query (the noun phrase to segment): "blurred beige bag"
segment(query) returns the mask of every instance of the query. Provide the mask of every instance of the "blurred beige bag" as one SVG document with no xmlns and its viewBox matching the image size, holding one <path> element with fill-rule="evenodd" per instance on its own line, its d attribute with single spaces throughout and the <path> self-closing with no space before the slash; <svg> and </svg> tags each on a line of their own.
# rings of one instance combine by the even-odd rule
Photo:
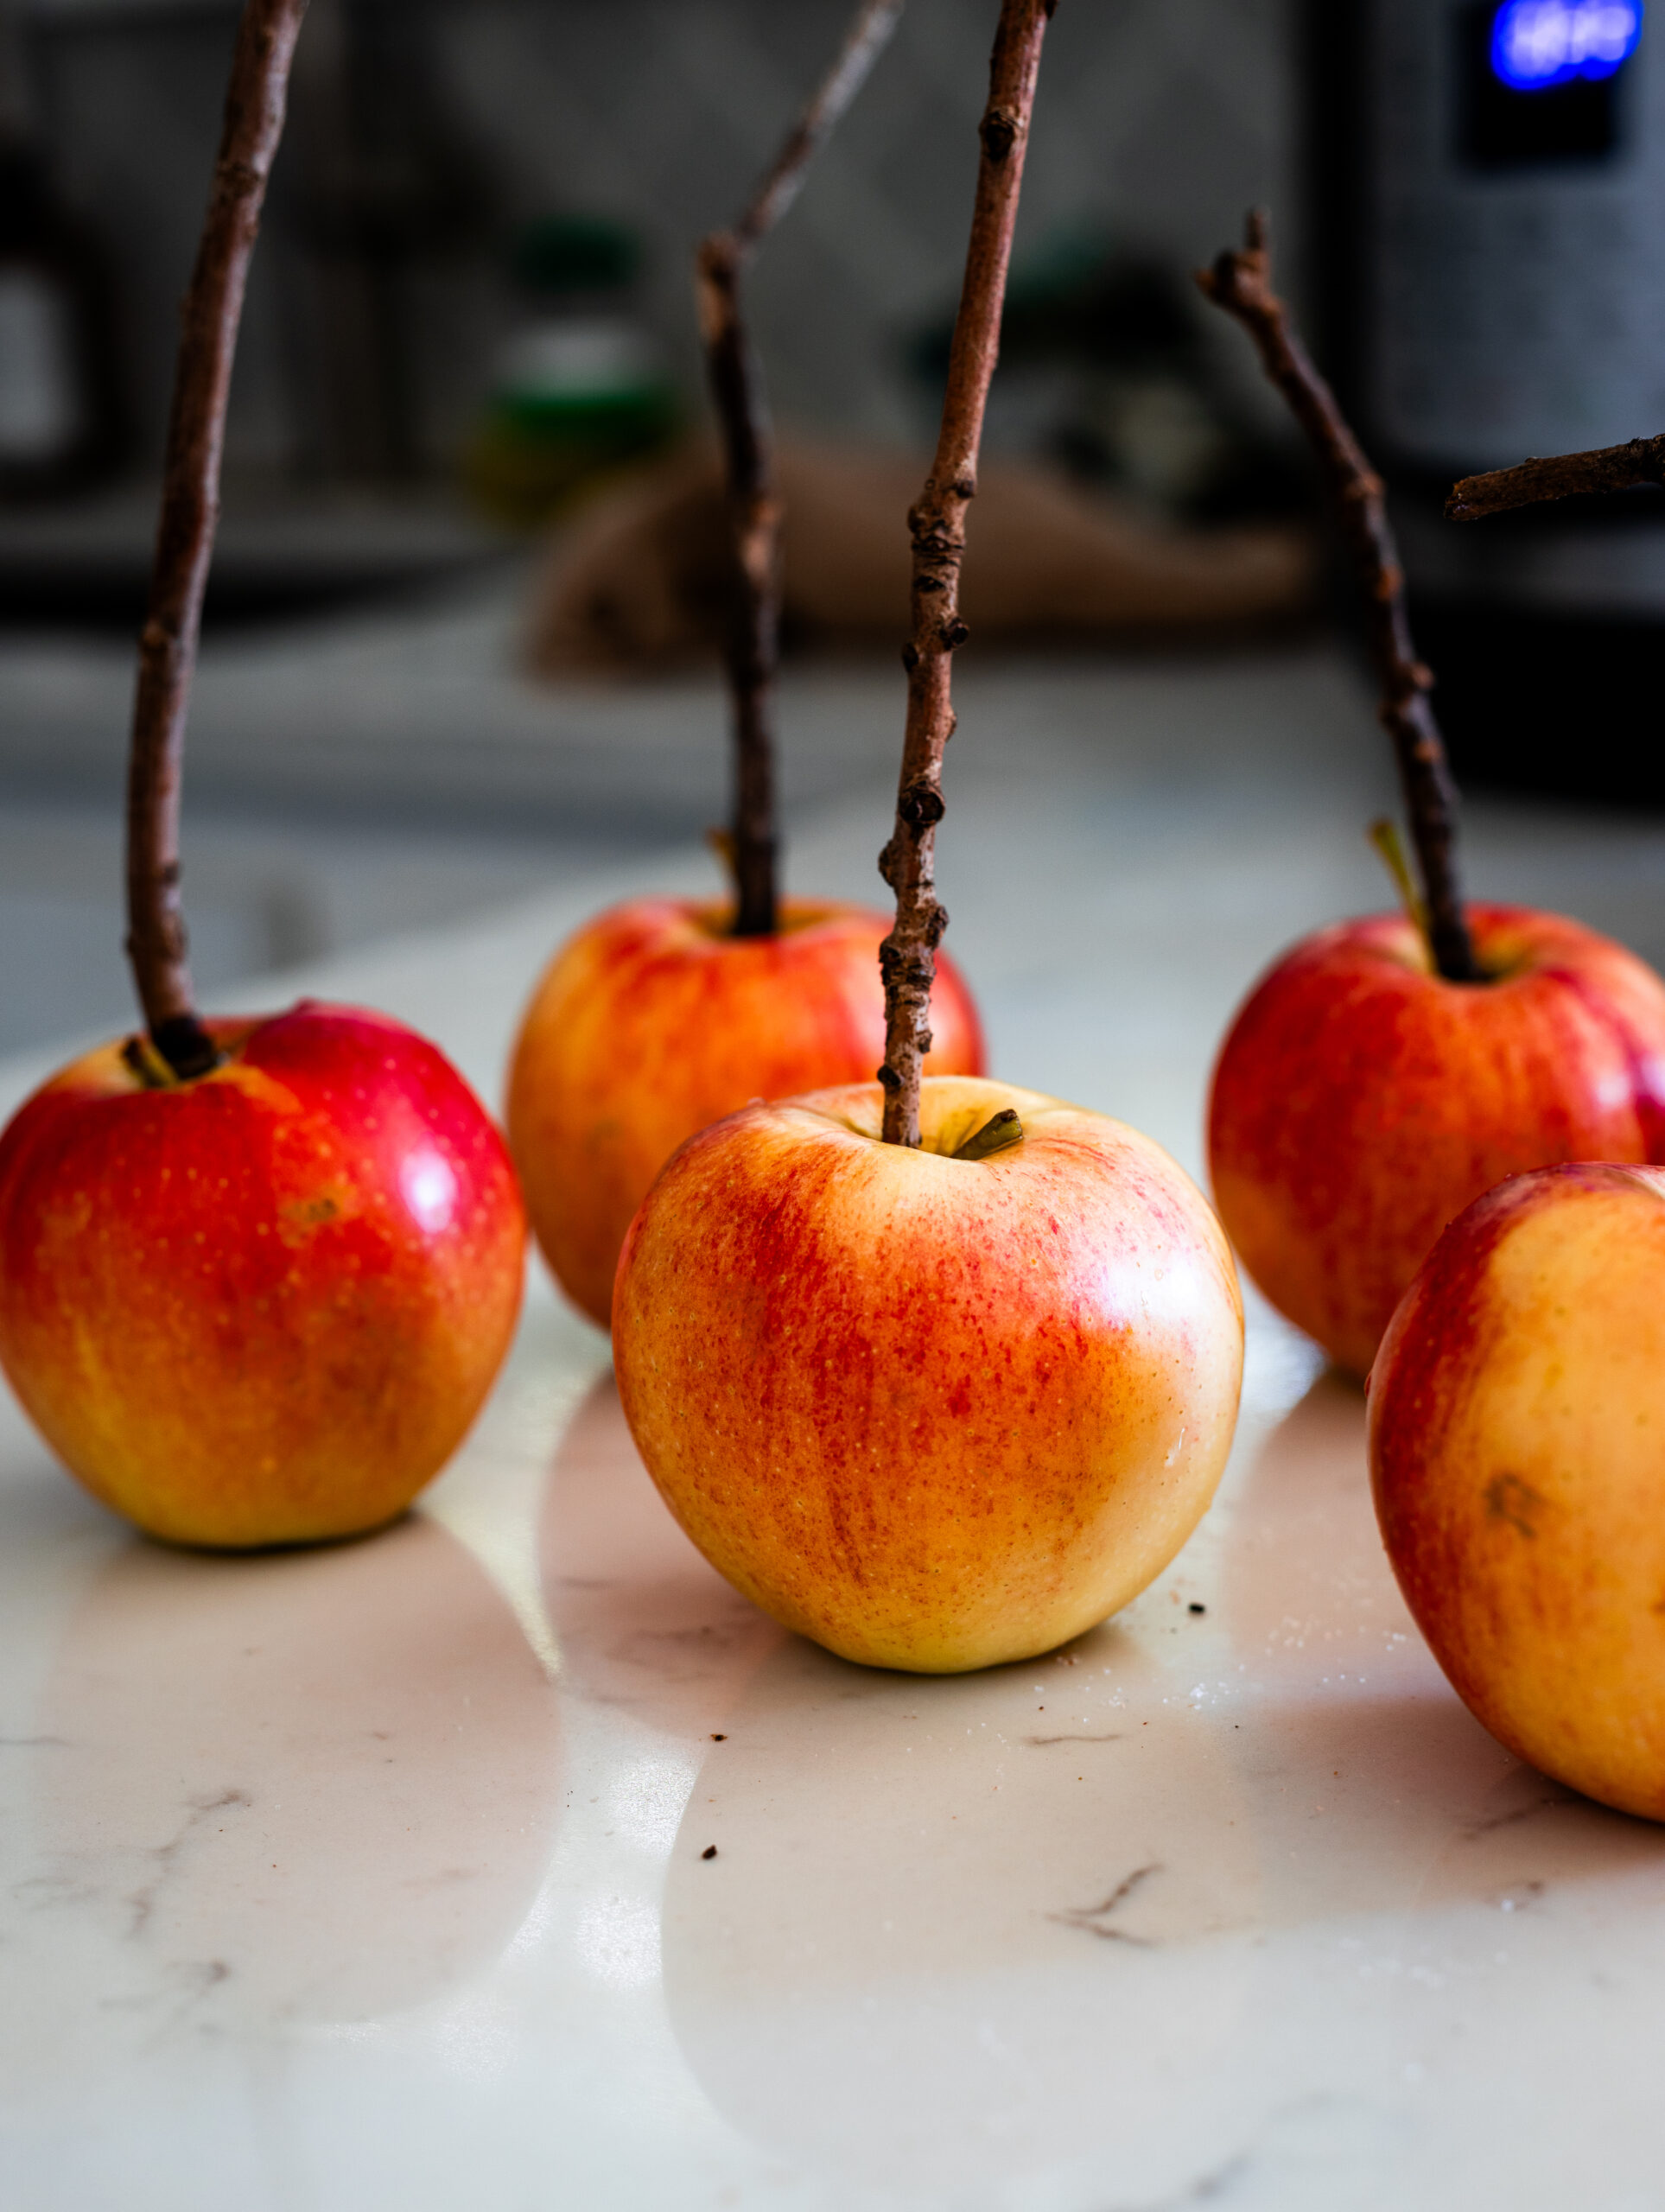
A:
<svg viewBox="0 0 1665 2212">
<path fill-rule="evenodd" d="M 988 462 L 970 516 L 962 601 L 964 617 L 977 640 L 1058 639 L 1249 626 L 1298 614 L 1312 603 L 1319 560 L 1312 534 L 1293 524 L 1195 530 L 1169 528 L 1033 467 Z M 550 675 L 664 666 L 709 655 L 723 638 L 733 571 L 724 497 L 715 456 L 708 451 L 687 453 L 601 498 L 558 542 L 535 595 L 530 656 L 535 670 Z M 906 453 L 784 445 L 777 464 L 785 510 L 784 626 L 794 641 L 900 640 L 909 629 L 910 552 L 905 518 L 923 482 L 919 459 Z"/>
</svg>

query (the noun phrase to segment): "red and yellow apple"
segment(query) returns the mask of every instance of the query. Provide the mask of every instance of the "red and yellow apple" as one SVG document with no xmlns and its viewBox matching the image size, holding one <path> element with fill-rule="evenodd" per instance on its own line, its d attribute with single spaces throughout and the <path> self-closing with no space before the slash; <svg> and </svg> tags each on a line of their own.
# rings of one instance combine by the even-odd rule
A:
<svg viewBox="0 0 1665 2212">
<path fill-rule="evenodd" d="M 1522 908 L 1475 903 L 1467 914 L 1485 982 L 1452 984 L 1433 972 L 1420 934 L 1401 914 L 1347 920 L 1302 941 L 1261 980 L 1234 1020 L 1214 1071 L 1208 1144 L 1215 1201 L 1245 1268 L 1273 1304 L 1346 1368 L 1363 1375 L 1395 1307 L 1440 1231 L 1471 1202 L 1509 1174 L 1580 1158 L 1640 1162 L 1665 1157 L 1665 982 L 1625 948 L 1565 918 Z"/>
<path fill-rule="evenodd" d="M 1480 1721 L 1510 1751 L 1561 1782 L 1623 1810 L 1665 1821 L 1665 1173 L 1646 1167 L 1575 1164 L 1517 1176 L 1480 1199 L 1445 1231 L 1390 1323 L 1371 1376 L 1369 1422 L 1372 1478 L 1382 1534 L 1407 1602 L 1452 1684 Z"/>
<path fill-rule="evenodd" d="M 1242 1376 L 1242 1311 L 1230 1252 L 1207 1201 L 1160 1147 L 1110 1118 L 1003 1084 L 942 1077 L 923 1083 L 919 1149 L 881 1142 L 881 1090 L 874 1083 L 746 1109 L 687 1141 L 656 1183 L 630 1229 L 614 1294 L 614 1352 L 621 1403 L 646 1468 L 694 1544 L 743 1592 L 779 1621 L 851 1660 L 914 1671 L 948 1673 L 1033 1656 L 1081 1633 L 1128 1602 L 1175 1556 L 1210 1502 L 1230 1447 Z M 1008 1108 L 1020 1116 L 1022 1140 L 986 1159 L 956 1157 L 968 1139 Z"/>
<path fill-rule="evenodd" d="M 169 1084 L 134 1050 L 107 1044 L 62 1070 L 31 1096 L 0 1138 L 0 1365 L 46 1440 L 92 1493 L 150 1533 L 184 1543 L 235 1548 L 344 1536 L 393 1519 L 445 1462 L 471 1423 L 507 1349 L 522 1295 L 524 1214 L 504 1142 L 476 1098 L 440 1052 L 402 1026 L 375 1014 L 305 1002 L 276 1017 L 208 1023 L 224 1058 L 207 1076 Z"/>
<path fill-rule="evenodd" d="M 776 1097 L 868 1079 L 885 1054 L 885 1014 L 878 953 L 891 921 L 868 908 L 824 902 L 785 901 L 778 935 L 734 938 L 724 906 L 670 898 L 645 898 L 601 913 L 567 943 L 541 981 L 524 1017 L 512 1060 L 505 1120 L 538 1245 L 567 1296 L 602 1326 L 607 1326 L 619 1255 L 627 1227 L 660 1168 L 684 1139 L 753 1099 Z M 931 1073 L 980 1075 L 984 1058 L 975 1006 L 952 963 L 939 953 L 932 1008 L 935 1043 L 926 1065 Z"/>
</svg>

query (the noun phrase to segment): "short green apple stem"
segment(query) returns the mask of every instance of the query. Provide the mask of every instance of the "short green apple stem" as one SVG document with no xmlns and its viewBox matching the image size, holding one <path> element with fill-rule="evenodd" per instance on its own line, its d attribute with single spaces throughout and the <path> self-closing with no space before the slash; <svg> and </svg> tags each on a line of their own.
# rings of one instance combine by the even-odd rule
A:
<svg viewBox="0 0 1665 2212">
<path fill-rule="evenodd" d="M 728 858 L 735 888 L 735 936 L 772 936 L 778 926 L 778 840 L 776 824 L 774 693 L 778 658 L 782 508 L 774 480 L 772 436 L 762 371 L 743 315 L 740 281 L 758 245 L 796 198 L 812 158 L 861 86 L 900 16 L 903 0 L 862 0 L 836 60 L 798 118 L 734 227 L 704 238 L 696 252 L 696 290 L 709 387 L 721 433 L 737 576 L 736 606 L 726 656 L 734 745 L 734 804 Z"/>
<path fill-rule="evenodd" d="M 1464 911 L 1456 854 L 1456 794 L 1430 697 L 1434 677 L 1415 653 L 1407 613 L 1404 576 L 1386 509 L 1384 490 L 1324 378 L 1306 351 L 1285 304 L 1272 289 L 1268 219 L 1258 210 L 1248 218 L 1244 247 L 1223 253 L 1196 278 L 1205 296 L 1242 324 L 1257 346 L 1266 374 L 1281 393 L 1312 447 L 1355 563 L 1380 686 L 1379 716 L 1394 743 L 1407 812 L 1421 875 L 1428 938 L 1437 971 L 1450 982 L 1482 982 Z"/>
<path fill-rule="evenodd" d="M 884 1141 L 918 1147 L 922 1067 L 931 1044 L 929 1020 L 935 955 L 949 919 L 935 893 L 935 831 L 945 811 L 941 785 L 943 759 L 956 724 L 951 699 L 951 655 L 969 634 L 958 610 L 967 507 L 975 495 L 984 411 L 997 356 L 1006 285 L 1044 36 L 1057 0 L 1003 0 L 991 60 L 989 96 L 979 128 L 981 158 L 963 288 L 953 335 L 938 444 L 922 494 L 908 517 L 912 550 L 912 636 L 902 654 L 908 681 L 906 728 L 893 833 L 880 857 L 880 872 L 897 896 L 896 920 L 880 954 L 887 1010 L 883 1132 Z"/>
<path fill-rule="evenodd" d="M 205 593 L 218 518 L 225 419 L 238 323 L 270 169 L 282 134 L 289 72 L 307 0 L 247 0 L 237 36 L 218 155 L 200 247 L 185 299 L 167 441 L 163 488 L 147 618 L 141 634 L 127 799 L 127 948 L 150 1041 L 174 1075 L 183 1081 L 212 1070 L 219 1055 L 195 1013 L 180 897 L 179 812 L 184 736 Z"/>
<path fill-rule="evenodd" d="M 181 1080 L 169 1062 L 160 1053 L 148 1033 L 141 1033 L 127 1039 L 122 1047 L 121 1057 L 130 1071 L 144 1090 L 162 1090 L 175 1088 Z"/>
<path fill-rule="evenodd" d="M 955 1160 L 976 1161 L 984 1160 L 1021 1142 L 1025 1133 L 1016 1109 L 1007 1108 L 997 1113 L 964 1141 L 951 1155 Z"/>
<path fill-rule="evenodd" d="M 1391 819 L 1383 816 L 1372 823 L 1366 835 L 1383 862 L 1399 895 L 1404 912 L 1416 931 L 1433 965 L 1426 906 L 1416 888 L 1398 830 Z"/>
</svg>

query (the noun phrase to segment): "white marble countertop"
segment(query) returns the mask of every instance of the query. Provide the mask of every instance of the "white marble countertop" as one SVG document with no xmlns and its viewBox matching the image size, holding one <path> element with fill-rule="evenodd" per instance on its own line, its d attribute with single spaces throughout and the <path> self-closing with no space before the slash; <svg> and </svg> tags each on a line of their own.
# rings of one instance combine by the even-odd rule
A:
<svg viewBox="0 0 1665 2212">
<path fill-rule="evenodd" d="M 1251 2212 L 1661 2208 L 1659 2039 L 1665 2031 L 1665 1833 L 1581 1802 L 1509 1758 L 1465 1714 L 1414 1635 L 1379 1552 L 1364 1480 L 1362 1397 L 1257 1308 L 1240 1440 L 1218 1503 L 1171 1573 L 1116 1621 L 1043 1662 L 944 1681 L 861 1672 L 777 1630 L 706 1569 L 660 1508 L 621 1426 L 601 1341 L 536 1284 L 512 1364 L 477 1433 L 415 1514 L 390 1535 L 320 1553 L 215 1560 L 148 1545 L 79 1495 L 7 1404 L 0 1408 L 0 2201 L 23 2212 L 1141 2212 L 1207 2203 Z M 1257 965 L 1291 933 L 1350 905 L 1376 902 L 1352 782 L 1305 807 L 1169 789 L 1147 760 L 1109 765 L 1066 805 L 1035 762 L 999 748 L 956 790 L 943 837 L 956 950 L 983 988 L 998 1071 L 1126 1114 L 1196 1166 L 1202 1084 L 1219 1025 Z M 613 890 L 709 880 L 692 853 L 561 889 L 494 920 L 345 961 L 308 985 L 384 1004 L 436 1034 L 491 1094 L 517 1005 L 557 936 Z M 1523 827 L 1516 891 L 1607 873 L 1665 908 L 1656 833 Z M 799 836 L 796 881 L 861 892 L 885 824 L 864 807 Z M 1170 677 L 1144 701 L 1147 722 L 1229 711 L 1218 670 Z M 1335 674 L 1293 662 L 1281 675 L 1290 715 L 1322 719 Z M 38 1066 L 0 1068 L 7 1111 Z"/>
</svg>

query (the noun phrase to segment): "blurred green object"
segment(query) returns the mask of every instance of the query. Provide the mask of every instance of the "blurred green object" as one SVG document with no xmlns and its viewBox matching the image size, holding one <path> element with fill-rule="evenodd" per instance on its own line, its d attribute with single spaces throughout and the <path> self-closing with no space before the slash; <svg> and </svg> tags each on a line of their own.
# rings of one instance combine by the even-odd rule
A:
<svg viewBox="0 0 1665 2212">
<path fill-rule="evenodd" d="M 598 216 L 545 217 L 524 226 L 511 243 L 509 272 L 530 310 L 499 354 L 481 423 L 467 454 L 465 473 L 473 495 L 496 519 L 520 527 L 534 527 L 613 469 L 664 448 L 678 428 L 677 402 L 651 334 L 631 310 L 629 293 L 643 259 L 639 238 L 626 227 Z"/>
</svg>

